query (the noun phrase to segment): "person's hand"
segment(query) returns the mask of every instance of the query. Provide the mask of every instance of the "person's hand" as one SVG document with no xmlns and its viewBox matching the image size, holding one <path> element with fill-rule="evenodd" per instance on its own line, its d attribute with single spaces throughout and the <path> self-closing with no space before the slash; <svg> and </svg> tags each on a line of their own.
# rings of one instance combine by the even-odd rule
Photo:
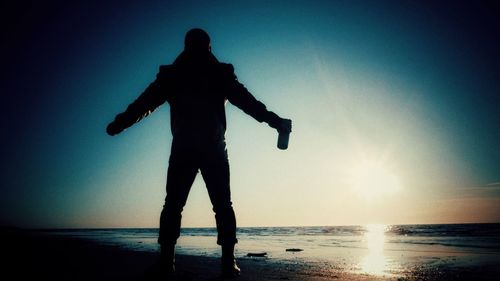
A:
<svg viewBox="0 0 500 281">
<path fill-rule="evenodd" d="M 292 121 L 289 119 L 285 119 L 280 117 L 276 114 L 272 112 L 269 112 L 269 116 L 268 121 L 269 126 L 277 130 L 278 132 L 283 133 L 290 133 L 292 128 Z"/>
<path fill-rule="evenodd" d="M 118 124 L 114 121 L 107 126 L 106 131 L 108 135 L 113 136 L 118 134 L 123 131 L 123 127 L 122 129 L 120 125 L 119 127 Z"/>
<path fill-rule="evenodd" d="M 290 133 L 292 130 L 292 121 L 293 120 L 289 119 L 280 118 L 278 125 L 276 129 L 277 129 L 279 133 Z"/>
</svg>

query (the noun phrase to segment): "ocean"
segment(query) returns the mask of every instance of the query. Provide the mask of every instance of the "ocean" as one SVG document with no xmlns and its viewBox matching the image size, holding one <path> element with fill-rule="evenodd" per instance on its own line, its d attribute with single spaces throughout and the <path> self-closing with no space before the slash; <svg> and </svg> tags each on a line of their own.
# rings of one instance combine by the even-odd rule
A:
<svg viewBox="0 0 500 281">
<path fill-rule="evenodd" d="M 339 264 L 344 264 L 347 270 L 372 274 L 389 274 L 417 265 L 439 266 L 443 265 L 455 267 L 477 265 L 500 265 L 500 224 L 440 224 L 422 225 L 378 225 L 344 226 L 286 227 L 246 227 L 238 228 L 238 243 L 236 249 L 236 258 L 249 259 L 284 260 L 326 264 L 333 261 Z M 111 229 L 66 229 L 46 230 L 42 232 L 52 235 L 59 235 L 91 240 L 102 244 L 113 245 L 139 251 L 158 251 L 157 239 L 158 235 L 158 228 L 115 228 Z M 215 228 L 182 228 L 176 251 L 181 254 L 209 256 L 216 257 L 220 256 L 220 249 L 216 242 L 217 233 Z M 258 257 L 252 256 L 252 254 L 262 254 Z"/>
</svg>

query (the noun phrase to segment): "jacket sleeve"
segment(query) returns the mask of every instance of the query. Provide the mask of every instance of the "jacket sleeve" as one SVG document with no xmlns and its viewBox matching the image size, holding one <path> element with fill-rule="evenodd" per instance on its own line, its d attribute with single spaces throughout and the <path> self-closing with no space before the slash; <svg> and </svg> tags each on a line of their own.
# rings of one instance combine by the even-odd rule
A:
<svg viewBox="0 0 500 281">
<path fill-rule="evenodd" d="M 255 119 L 260 122 L 264 122 L 271 123 L 275 121 L 278 117 L 274 112 L 268 111 L 265 105 L 254 97 L 246 88 L 244 85 L 239 82 L 234 72 L 234 67 L 230 64 L 223 64 L 225 75 L 227 75 L 228 81 L 227 98 L 232 104 L 236 106 Z"/>
<path fill-rule="evenodd" d="M 122 130 L 127 128 L 138 122 L 150 114 L 166 101 L 167 101 L 169 93 L 167 86 L 170 75 L 170 70 L 171 66 L 160 66 L 160 69 L 155 80 L 151 83 L 137 99 L 128 106 L 126 110 L 115 117 L 114 123 Z"/>
</svg>

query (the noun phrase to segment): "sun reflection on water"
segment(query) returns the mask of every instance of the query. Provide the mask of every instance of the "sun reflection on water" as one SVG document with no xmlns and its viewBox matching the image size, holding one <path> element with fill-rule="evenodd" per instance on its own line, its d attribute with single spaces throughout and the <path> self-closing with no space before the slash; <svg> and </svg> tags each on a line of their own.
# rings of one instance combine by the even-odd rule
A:
<svg viewBox="0 0 500 281">
<path fill-rule="evenodd" d="M 365 241 L 368 249 L 368 254 L 361 260 L 360 265 L 361 270 L 365 273 L 377 275 L 383 275 L 387 267 L 387 261 L 384 255 L 385 233 L 387 226 L 379 224 L 371 224 L 366 226 L 366 232 L 364 236 Z"/>
</svg>

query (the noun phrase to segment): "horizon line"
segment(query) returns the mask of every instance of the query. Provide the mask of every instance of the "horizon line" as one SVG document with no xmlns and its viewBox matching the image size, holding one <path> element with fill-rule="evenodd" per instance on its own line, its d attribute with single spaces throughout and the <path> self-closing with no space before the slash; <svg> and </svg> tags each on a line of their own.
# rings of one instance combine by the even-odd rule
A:
<svg viewBox="0 0 500 281">
<path fill-rule="evenodd" d="M 500 220 L 496 222 L 482 222 L 442 223 L 405 223 L 395 224 L 373 223 L 360 224 L 344 225 L 314 225 L 276 226 L 241 226 L 236 228 L 293 228 L 316 227 L 352 227 L 357 226 L 376 225 L 397 226 L 420 225 L 461 225 L 484 224 L 500 224 Z M 159 229 L 159 226 L 151 227 L 134 227 L 130 226 L 110 227 L 32 227 L 24 227 L 12 226 L 0 225 L 0 230 L 19 230 L 40 231 L 63 230 L 94 230 L 101 229 L 99 230 L 110 229 Z M 188 226 L 184 227 L 181 227 L 181 229 L 195 229 L 199 228 L 212 229 L 216 229 L 216 226 Z"/>
</svg>

